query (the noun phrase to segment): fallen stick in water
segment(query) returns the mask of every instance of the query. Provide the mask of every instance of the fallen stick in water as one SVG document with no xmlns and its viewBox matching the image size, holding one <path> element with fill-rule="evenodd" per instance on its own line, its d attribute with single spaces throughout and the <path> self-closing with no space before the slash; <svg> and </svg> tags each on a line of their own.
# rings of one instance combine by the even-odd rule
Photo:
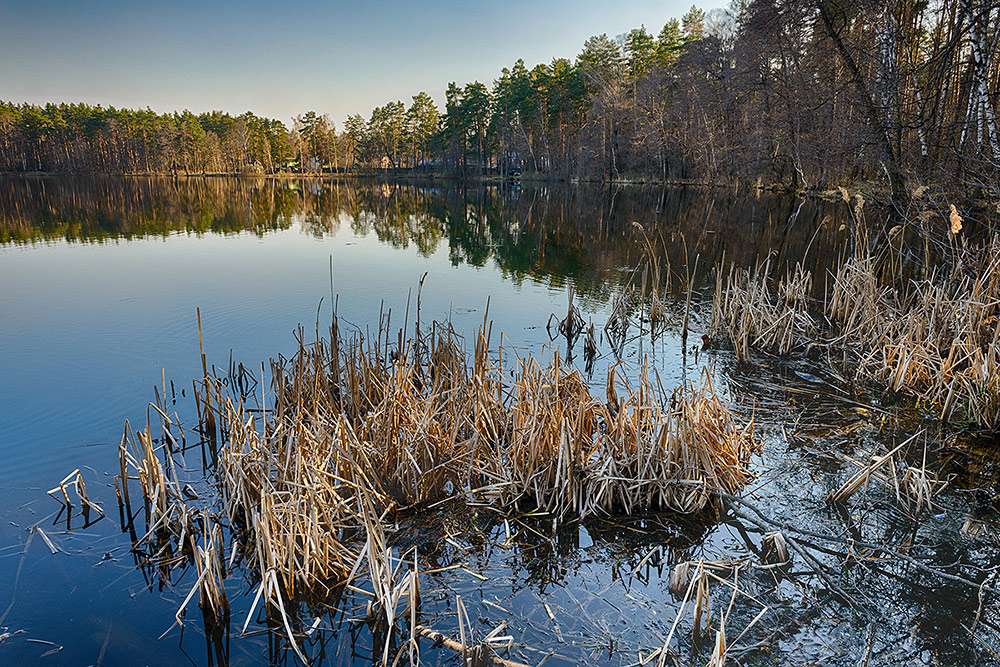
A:
<svg viewBox="0 0 1000 667">
<path fill-rule="evenodd" d="M 859 541 L 849 538 L 806 530 L 770 518 L 754 505 L 742 498 L 721 492 L 713 492 L 713 495 L 727 502 L 729 511 L 735 516 L 751 523 L 763 532 L 767 532 L 768 526 L 777 528 L 786 533 L 790 532 L 829 543 L 848 545 L 848 552 L 838 555 L 842 558 L 847 558 L 851 551 L 857 549 L 866 550 L 880 554 L 885 558 L 894 559 L 907 564 L 925 573 L 950 581 L 968 586 L 978 590 L 1000 595 L 1000 588 L 989 586 L 986 580 L 978 582 L 931 567 L 889 546 L 883 546 Z M 758 517 L 759 521 L 735 508 L 734 503 L 744 506 Z"/>
<path fill-rule="evenodd" d="M 830 494 L 830 500 L 836 502 L 846 502 L 853 494 L 866 485 L 873 474 L 888 462 L 891 461 L 893 456 L 900 450 L 922 434 L 922 430 L 898 445 L 888 453 L 881 457 L 872 461 L 870 464 L 857 473 L 835 492 Z"/>
<path fill-rule="evenodd" d="M 470 648 L 461 643 L 451 639 L 432 629 L 422 625 L 417 625 L 415 629 L 418 634 L 459 653 L 463 653 Z M 494 655 L 490 657 L 493 664 L 499 667 L 531 667 L 526 664 L 507 660 Z"/>
</svg>

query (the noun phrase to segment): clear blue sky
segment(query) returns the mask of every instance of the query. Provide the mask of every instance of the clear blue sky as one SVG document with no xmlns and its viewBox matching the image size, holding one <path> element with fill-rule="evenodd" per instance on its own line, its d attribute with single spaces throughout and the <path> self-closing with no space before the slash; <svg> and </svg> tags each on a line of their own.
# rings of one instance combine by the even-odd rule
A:
<svg viewBox="0 0 1000 667">
<path fill-rule="evenodd" d="M 327 113 L 339 123 L 350 113 L 368 115 L 373 107 L 398 98 L 408 103 L 412 95 L 424 89 L 441 104 L 446 83 L 480 80 L 490 85 L 501 69 L 522 57 L 529 67 L 556 57 L 575 57 L 587 37 L 604 32 L 613 37 L 643 24 L 655 35 L 669 18 L 682 16 L 693 0 L 495 0 L 491 2 L 376 0 L 339 1 L 291 0 L 284 2 L 238 1 L 142 0 L 0 0 L 0 99 L 18 102 L 78 101 L 122 107 L 150 107 L 157 111 L 218 109 L 237 114 L 246 110 L 285 121 L 308 110 Z M 697 3 L 706 12 L 725 3 L 715 0 Z"/>
</svg>

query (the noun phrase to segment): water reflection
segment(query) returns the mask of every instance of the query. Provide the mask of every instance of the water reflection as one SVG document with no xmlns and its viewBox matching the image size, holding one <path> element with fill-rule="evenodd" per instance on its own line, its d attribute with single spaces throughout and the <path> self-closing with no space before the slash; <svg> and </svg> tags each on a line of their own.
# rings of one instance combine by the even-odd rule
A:
<svg viewBox="0 0 1000 667">
<path fill-rule="evenodd" d="M 379 240 L 378 252 L 397 262 L 402 248 L 426 257 L 446 251 L 452 265 L 498 267 L 511 282 L 572 283 L 581 298 L 604 305 L 647 257 L 649 237 L 663 260 L 662 285 L 679 304 L 687 272 L 699 257 L 697 285 L 711 284 L 710 266 L 731 262 L 745 266 L 770 256 L 775 272 L 803 255 L 817 277 L 833 260 L 842 232 L 842 204 L 725 190 L 639 188 L 617 189 L 498 185 L 412 184 L 281 180 L 275 179 L 0 179 L 0 244 L 31 249 L 177 236 L 237 235 L 272 239 L 289 230 L 304 244 L 345 231 Z M 737 366 L 724 352 L 707 351 L 739 402 L 756 418 L 767 444 L 753 498 L 774 520 L 825 534 L 888 545 L 943 570 L 981 582 L 1000 566 L 996 535 L 997 467 L 994 442 L 970 442 L 866 396 L 811 361 Z M 398 555 L 417 548 L 423 579 L 421 621 L 456 637 L 455 595 L 474 602 L 480 635 L 506 619 L 526 660 L 554 664 L 631 664 L 663 643 L 679 605 L 667 586 L 669 567 L 686 560 L 751 557 L 764 532 L 724 516 L 695 517 L 688 521 L 657 515 L 629 521 L 598 519 L 554 530 L 546 517 L 516 516 L 504 520 L 489 510 L 462 508 L 405 523 L 392 537 Z M 830 579 L 857 597 L 861 612 L 837 601 L 826 583 L 803 572 L 750 571 L 740 584 L 774 609 L 740 644 L 762 646 L 739 655 L 745 663 L 774 661 L 773 653 L 815 663 L 857 665 L 871 640 L 871 665 L 913 658 L 950 664 L 987 664 L 990 658 L 960 624 L 987 634 L 1000 621 L 988 591 L 982 615 L 975 589 L 880 558 L 857 558 L 844 544 L 809 544 Z M 139 618 L 117 624 L 103 664 L 177 663 L 184 654 L 194 664 L 298 664 L 279 613 L 260 607 L 238 639 L 259 582 L 237 557 L 225 583 L 233 599 L 233 620 L 219 624 L 190 608 L 183 632 L 155 643 L 198 576 L 192 563 L 177 561 L 178 568 L 149 566 L 154 552 L 123 555 L 137 535 L 112 536 L 114 519 L 86 526 L 80 516 L 63 514 L 48 531 L 63 549 L 72 539 L 97 553 L 116 553 L 128 571 L 113 571 L 113 558 L 97 569 L 82 551 L 62 561 L 66 590 L 100 580 L 100 621 L 119 612 Z M 939 515 L 914 519 L 885 488 L 871 488 L 846 513 L 828 510 L 824 499 L 853 469 L 847 459 L 887 450 L 922 427 L 931 446 L 927 460 L 952 478 Z M 320 600 L 289 601 L 289 622 L 299 645 L 315 665 L 372 664 L 388 641 L 405 652 L 400 636 L 365 622 L 366 595 L 337 590 Z M 0 624 L 72 627 L 68 619 L 84 615 L 73 601 L 51 608 L 48 549 L 36 538 L 14 614 Z M 244 397 L 261 390 L 240 359 L 229 362 L 227 384 Z M 57 324 L 73 336 L 64 346 L 73 363 L 88 354 L 77 345 L 87 330 L 75 319 Z M 0 659 L 36 659 L 42 651 L 15 638 L 0 648 Z M 122 417 L 137 414 L 108 405 L 109 379 L 87 412 L 108 411 L 118 430 Z M 690 616 L 682 622 L 684 661 L 705 663 L 705 648 L 690 641 Z M 199 460 L 211 472 L 214 452 L 182 450 L 176 462 L 194 473 Z M 122 340 L 145 340 L 137 356 L 149 354 L 146 311 L 125 312 L 140 325 Z M 760 607 L 737 602 L 731 627 L 736 635 L 753 620 Z M 459 665 L 461 659 L 424 641 L 425 662 Z M 258 310 L 216 338 L 238 337 L 262 321 Z M 180 383 L 169 399 L 190 404 L 182 389 L 191 376 L 164 362 Z M 82 629 L 64 640 L 81 651 L 93 643 Z M 547 303 L 519 326 L 543 329 Z M 38 451 L 14 433 L 11 457 Z M 0 579 L 2 605 L 17 592 L 9 577 Z M 96 466 L 113 467 L 115 441 L 108 446 Z M 920 463 L 923 452 L 917 447 L 905 452 L 908 464 Z M 211 477 L 191 482 L 210 499 Z M 97 660 L 110 629 L 83 660 Z M 260 347 L 273 354 L 275 336 L 261 336 Z M 21 540 L 4 524 L 6 545 Z M 678 331 L 680 310 L 673 308 L 671 332 Z M 72 433 L 88 428 L 67 416 Z M 720 584 L 716 600 L 725 605 L 728 593 Z M 41 375 L 36 361 L 22 377 Z M 544 604 L 559 621 L 558 638 Z M 128 393 L 149 399 L 145 385 Z M 283 263 L 270 278 L 291 273 Z M 281 321 L 282 335 L 298 322 Z M 240 293 L 219 291 L 223 302 Z M 26 590 L 42 591 L 36 604 Z"/>
<path fill-rule="evenodd" d="M 321 238 L 346 226 L 359 235 L 373 235 L 392 248 L 413 248 L 426 257 L 446 245 L 452 263 L 482 266 L 491 260 L 516 282 L 529 277 L 545 279 L 558 286 L 571 277 L 582 295 L 607 300 L 615 284 L 607 278 L 636 265 L 645 256 L 646 234 L 657 252 L 663 251 L 663 281 L 671 273 L 682 275 L 699 255 L 702 284 L 709 280 L 707 268 L 724 262 L 745 266 L 773 256 L 775 271 L 801 258 L 802 249 L 811 246 L 808 262 L 816 269 L 827 269 L 844 234 L 838 225 L 846 212 L 840 203 L 779 197 L 755 191 L 639 187 L 611 188 L 532 185 L 439 183 L 423 185 L 308 180 L 94 178 L 86 179 L 0 179 L 0 244 L 29 244 L 47 241 L 95 242 L 163 236 L 176 233 L 215 234 L 251 233 L 261 236 L 291 227 L 297 220 L 303 232 Z M 676 293 L 683 287 L 676 279 L 671 285 Z"/>
</svg>

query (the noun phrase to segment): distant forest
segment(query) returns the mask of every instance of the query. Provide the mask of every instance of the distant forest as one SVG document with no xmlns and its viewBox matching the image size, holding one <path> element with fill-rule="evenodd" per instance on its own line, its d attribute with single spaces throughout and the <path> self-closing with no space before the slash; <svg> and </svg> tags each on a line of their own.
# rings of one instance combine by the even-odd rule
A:
<svg viewBox="0 0 1000 667">
<path fill-rule="evenodd" d="M 1000 4 L 990 0 L 736 0 L 726 9 L 706 13 L 696 7 L 652 33 L 643 26 L 614 38 L 603 35 L 588 38 L 575 59 L 558 58 L 530 69 L 521 60 L 502 70 L 490 86 L 480 82 L 448 85 L 443 111 L 425 92 L 375 108 L 367 118 L 352 114 L 340 129 L 323 114 L 311 111 L 295 118 L 291 126 L 249 113 L 234 117 L 222 112 L 169 114 L 77 104 L 32 105 L 0 102 L 0 172 L 206 173 L 340 172 L 345 173 L 432 172 L 462 177 L 526 175 L 587 180 L 688 180 L 811 188 L 874 180 L 900 195 L 908 183 L 929 181 L 995 189 L 1000 157 L 1000 134 L 996 121 L 1000 72 L 996 55 L 1000 30 Z"/>
</svg>

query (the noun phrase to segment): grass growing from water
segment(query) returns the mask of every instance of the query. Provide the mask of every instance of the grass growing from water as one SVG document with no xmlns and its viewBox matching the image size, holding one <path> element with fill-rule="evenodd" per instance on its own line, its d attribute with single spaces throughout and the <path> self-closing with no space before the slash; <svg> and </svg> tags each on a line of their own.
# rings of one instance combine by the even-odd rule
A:
<svg viewBox="0 0 1000 667">
<path fill-rule="evenodd" d="M 995 431 L 1000 425 L 1000 237 L 978 249 L 957 253 L 953 265 L 936 268 L 924 279 L 902 279 L 891 252 L 870 250 L 866 237 L 860 238 L 854 250 L 833 272 L 822 310 L 811 296 L 813 278 L 799 267 L 773 290 L 768 279 L 768 264 L 751 270 L 732 271 L 726 279 L 718 272 L 709 336 L 730 342 L 740 360 L 748 360 L 753 349 L 782 355 L 818 347 L 827 349 L 830 360 L 853 367 L 856 379 L 917 398 L 924 405 L 932 406 L 943 421 L 969 422 Z M 817 325 L 825 315 L 827 326 Z"/>
<path fill-rule="evenodd" d="M 221 380 L 207 372 L 197 392 L 201 431 L 213 446 L 222 511 L 235 539 L 228 561 L 237 555 L 259 582 L 251 616 L 261 600 L 298 652 L 286 608 L 291 599 L 330 594 L 366 571 L 375 592 L 369 615 L 382 618 L 390 629 L 401 614 L 410 616 L 413 636 L 419 590 L 416 571 L 391 556 L 381 529 L 385 522 L 453 498 L 488 504 L 501 514 L 527 507 L 550 514 L 555 524 L 599 514 L 631 514 L 659 508 L 688 514 L 706 508 L 714 492 L 735 493 L 750 479 L 749 458 L 755 450 L 752 423 L 740 424 L 717 394 L 707 371 L 698 382 L 667 393 L 645 366 L 633 387 L 620 364 L 609 369 L 605 397 L 595 396 L 579 371 L 564 364 L 556 352 L 549 360 L 515 357 L 502 348 L 490 352 L 491 324 L 484 320 L 467 355 L 466 341 L 446 324 L 389 335 L 388 318 L 373 335 L 343 335 L 335 318 L 327 338 L 307 343 L 300 329 L 298 351 L 291 358 L 271 361 L 272 403 L 251 409 L 248 396 L 234 395 Z M 140 482 L 148 534 L 137 540 L 158 563 L 195 559 L 202 605 L 219 618 L 227 616 L 223 543 L 201 509 L 193 508 L 166 456 L 161 461 L 150 422 L 144 431 L 127 431 L 121 449 L 119 485 L 124 515 L 132 516 L 129 486 Z M 161 441 L 168 442 L 171 422 L 159 407 Z M 504 372 L 505 360 L 517 370 Z"/>
</svg>

